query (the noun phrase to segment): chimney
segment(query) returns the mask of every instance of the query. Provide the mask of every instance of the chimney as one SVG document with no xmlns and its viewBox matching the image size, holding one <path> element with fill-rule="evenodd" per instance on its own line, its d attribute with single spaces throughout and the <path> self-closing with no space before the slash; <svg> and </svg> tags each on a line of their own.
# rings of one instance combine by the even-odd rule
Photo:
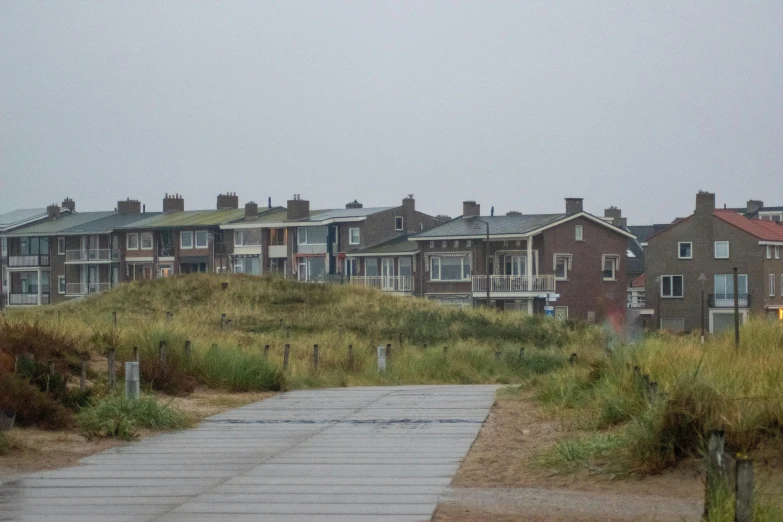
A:
<svg viewBox="0 0 783 522">
<path fill-rule="evenodd" d="M 309 201 L 301 199 L 299 194 L 295 194 L 293 199 L 287 201 L 287 220 L 296 220 L 305 219 L 309 217 L 310 210 Z"/>
<path fill-rule="evenodd" d="M 268 208 L 270 209 L 272 208 L 271 197 L 272 196 L 268 197 Z"/>
<path fill-rule="evenodd" d="M 75 201 L 70 198 L 66 197 L 63 201 L 62 204 L 62 208 L 68 209 L 71 212 L 75 212 Z"/>
<path fill-rule="evenodd" d="M 762 209 L 764 205 L 763 201 L 757 200 L 748 200 L 747 204 L 746 213 L 748 215 L 754 215 L 758 213 Z"/>
<path fill-rule="evenodd" d="M 181 195 L 177 194 L 172 195 L 166 194 L 163 200 L 163 212 L 184 211 L 184 199 Z"/>
<path fill-rule="evenodd" d="M 476 216 L 480 216 L 480 204 L 478 204 L 474 201 L 463 201 L 463 217 Z"/>
<path fill-rule="evenodd" d="M 118 201 L 117 206 L 117 212 L 121 214 L 139 214 L 141 211 L 141 205 L 139 201 L 135 200 L 126 199 L 125 201 Z"/>
<path fill-rule="evenodd" d="M 250 219 L 258 215 L 258 206 L 255 202 L 251 201 L 245 204 L 245 220 Z"/>
<path fill-rule="evenodd" d="M 228 192 L 225 194 L 219 194 L 217 197 L 217 204 L 216 206 L 217 210 L 232 209 L 238 209 L 238 197 L 236 193 Z"/>
<path fill-rule="evenodd" d="M 345 206 L 346 209 L 359 209 L 363 208 L 363 204 L 359 202 L 355 199 L 354 201 L 347 204 Z"/>
<path fill-rule="evenodd" d="M 583 211 L 583 198 L 565 198 L 566 204 L 566 215 L 572 215 L 577 214 Z"/>
<path fill-rule="evenodd" d="M 627 219 L 622 217 L 621 209 L 613 206 L 605 210 L 604 216 L 609 222 L 615 226 L 622 228 L 627 226 Z"/>
<path fill-rule="evenodd" d="M 715 195 L 716 194 L 704 191 L 699 191 L 696 196 L 696 203 L 695 214 L 701 216 L 708 215 L 712 215 L 715 209 Z"/>
<path fill-rule="evenodd" d="M 60 206 L 56 204 L 52 204 L 47 207 L 47 218 L 50 220 L 55 220 L 59 218 L 60 216 L 61 208 Z"/>
<path fill-rule="evenodd" d="M 408 232 L 416 232 L 416 219 L 415 200 L 413 194 L 408 194 L 407 197 L 402 200 L 402 205 L 404 213 L 404 229 Z"/>
</svg>

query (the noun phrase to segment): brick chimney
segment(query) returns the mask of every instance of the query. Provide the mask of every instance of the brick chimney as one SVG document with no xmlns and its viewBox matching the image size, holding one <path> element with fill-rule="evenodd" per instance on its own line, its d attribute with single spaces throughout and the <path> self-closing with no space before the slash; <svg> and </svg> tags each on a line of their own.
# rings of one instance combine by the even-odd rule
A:
<svg viewBox="0 0 783 522">
<path fill-rule="evenodd" d="M 68 209 L 71 212 L 75 212 L 75 201 L 70 198 L 66 197 L 63 201 L 62 204 L 62 208 Z"/>
<path fill-rule="evenodd" d="M 238 197 L 236 193 L 230 192 L 225 193 L 227 194 L 219 194 L 217 197 L 217 204 L 216 206 L 217 210 L 230 209 L 238 209 Z"/>
<path fill-rule="evenodd" d="M 60 205 L 56 204 L 52 204 L 47 207 L 47 218 L 50 220 L 57 220 L 60 216 L 61 209 Z"/>
<path fill-rule="evenodd" d="M 748 200 L 746 210 L 746 214 L 751 215 L 758 213 L 758 211 L 762 209 L 764 205 L 763 201 L 757 200 Z"/>
<path fill-rule="evenodd" d="M 408 194 L 407 197 L 402 200 L 402 205 L 404 213 L 404 229 L 408 232 L 416 232 L 416 221 L 415 200 L 412 194 Z"/>
<path fill-rule="evenodd" d="M 287 201 L 287 220 L 298 220 L 308 218 L 310 211 L 310 205 L 308 200 L 302 200 L 299 194 L 295 194 L 293 199 Z"/>
<path fill-rule="evenodd" d="M 699 191 L 696 196 L 696 204 L 695 213 L 697 216 L 712 215 L 715 209 L 715 195 L 716 194 L 704 191 Z"/>
<path fill-rule="evenodd" d="M 566 215 L 572 215 L 577 214 L 583 211 L 583 198 L 565 198 L 566 206 Z"/>
<path fill-rule="evenodd" d="M 121 214 L 137 214 L 141 213 L 141 203 L 137 200 L 133 200 L 127 199 L 124 201 L 118 201 L 117 206 L 117 212 Z"/>
<path fill-rule="evenodd" d="M 350 202 L 345 205 L 346 210 L 347 209 L 359 209 L 363 208 L 363 204 L 359 202 L 356 199 L 352 202 Z"/>
<path fill-rule="evenodd" d="M 612 225 L 622 228 L 627 226 L 627 219 L 622 217 L 621 209 L 613 206 L 605 210 L 604 216 Z"/>
<path fill-rule="evenodd" d="M 177 194 L 172 195 L 166 194 L 163 200 L 163 212 L 184 211 L 184 199 L 181 195 Z"/>
<path fill-rule="evenodd" d="M 258 215 L 258 206 L 255 202 L 251 201 L 245 204 L 245 220 L 250 219 Z"/>
<path fill-rule="evenodd" d="M 476 216 L 480 216 L 480 204 L 478 204 L 474 201 L 463 201 L 463 217 Z"/>
</svg>

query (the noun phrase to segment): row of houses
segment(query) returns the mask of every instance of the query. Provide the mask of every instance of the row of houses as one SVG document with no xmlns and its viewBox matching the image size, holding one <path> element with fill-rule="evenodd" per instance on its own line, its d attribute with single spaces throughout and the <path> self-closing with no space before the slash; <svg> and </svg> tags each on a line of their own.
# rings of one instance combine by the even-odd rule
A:
<svg viewBox="0 0 783 522">
<path fill-rule="evenodd" d="M 248 202 L 241 209 L 236 193 L 218 194 L 215 210 L 186 210 L 183 196 L 165 194 L 161 212 L 150 212 L 137 200 L 119 201 L 112 212 L 78 212 L 71 198 L 45 209 L 21 210 L 0 216 L 0 240 L 2 244 L 2 295 L 7 306 L 48 305 L 104 291 L 124 282 L 201 272 L 272 274 L 307 282 L 340 282 L 370 287 L 395 294 L 428 298 L 450 306 L 485 305 L 587 320 L 601 320 L 611 314 L 625 314 L 628 271 L 628 241 L 634 237 L 621 223 L 585 212 L 580 198 L 568 198 L 560 212 L 534 215 L 511 212 L 503 216 L 481 215 L 479 203 L 464 201 L 462 215 L 454 219 L 418 212 L 412 194 L 393 206 L 367 208 L 355 200 L 338 209 L 310 209 L 310 202 L 296 195 L 283 207 Z"/>
</svg>

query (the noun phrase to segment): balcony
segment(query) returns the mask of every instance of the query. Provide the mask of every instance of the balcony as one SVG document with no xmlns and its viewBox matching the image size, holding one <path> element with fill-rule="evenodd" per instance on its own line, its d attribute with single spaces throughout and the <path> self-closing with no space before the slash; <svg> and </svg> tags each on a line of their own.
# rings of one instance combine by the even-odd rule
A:
<svg viewBox="0 0 783 522">
<path fill-rule="evenodd" d="M 41 304 L 45 305 L 50 303 L 50 294 L 47 292 L 41 294 L 41 301 L 39 304 L 38 297 L 39 297 L 37 293 L 12 293 L 8 294 L 8 306 L 35 306 Z"/>
<path fill-rule="evenodd" d="M 66 283 L 66 295 L 87 295 L 99 293 L 110 289 L 112 284 L 107 282 L 105 283 Z"/>
<path fill-rule="evenodd" d="M 25 268 L 48 267 L 50 266 L 50 255 L 14 255 L 8 256 L 8 268 Z"/>
<path fill-rule="evenodd" d="M 355 285 L 373 288 L 387 292 L 413 292 L 413 278 L 410 276 L 351 276 L 349 283 Z"/>
<path fill-rule="evenodd" d="M 490 294 L 513 294 L 530 293 L 555 292 L 555 279 L 554 275 L 546 275 L 534 276 L 530 278 L 526 276 L 516 276 L 492 275 L 490 278 Z M 474 293 L 486 293 L 487 289 L 487 276 L 483 275 L 474 275 L 472 287 Z"/>
<path fill-rule="evenodd" d="M 734 308 L 734 301 L 735 297 L 733 293 L 731 294 L 708 294 L 708 308 Z M 751 304 L 751 294 L 737 294 L 738 306 L 740 308 L 749 308 Z"/>
<path fill-rule="evenodd" d="M 96 263 L 116 261 L 119 259 L 119 252 L 115 249 L 79 249 L 75 250 L 66 250 L 66 263 Z"/>
</svg>

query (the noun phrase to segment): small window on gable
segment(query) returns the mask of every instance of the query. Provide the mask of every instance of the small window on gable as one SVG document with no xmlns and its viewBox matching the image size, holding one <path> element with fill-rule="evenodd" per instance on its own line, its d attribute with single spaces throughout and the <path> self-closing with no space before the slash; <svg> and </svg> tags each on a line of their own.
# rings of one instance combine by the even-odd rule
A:
<svg viewBox="0 0 783 522">
<path fill-rule="evenodd" d="M 692 259 L 692 242 L 678 242 L 678 259 Z"/>
<path fill-rule="evenodd" d="M 613 255 L 604 255 L 602 264 L 603 268 L 602 273 L 602 277 L 604 281 L 613 281 L 617 279 L 617 272 L 619 264 L 619 256 Z"/>
<path fill-rule="evenodd" d="M 349 244 L 352 245 L 359 245 L 360 243 L 360 229 L 358 228 L 350 228 L 349 231 Z"/>
<path fill-rule="evenodd" d="M 402 231 L 404 227 L 404 221 L 402 216 L 396 216 L 395 219 L 395 230 L 398 231 Z"/>
<path fill-rule="evenodd" d="M 729 259 L 729 241 L 715 241 L 714 246 L 714 255 L 715 259 Z"/>
<path fill-rule="evenodd" d="M 583 233 L 583 225 L 575 225 L 575 240 L 578 241 L 582 241 L 584 240 Z"/>
<path fill-rule="evenodd" d="M 63 237 L 58 237 L 58 254 L 60 255 L 64 255 L 65 253 L 65 238 Z"/>
</svg>

